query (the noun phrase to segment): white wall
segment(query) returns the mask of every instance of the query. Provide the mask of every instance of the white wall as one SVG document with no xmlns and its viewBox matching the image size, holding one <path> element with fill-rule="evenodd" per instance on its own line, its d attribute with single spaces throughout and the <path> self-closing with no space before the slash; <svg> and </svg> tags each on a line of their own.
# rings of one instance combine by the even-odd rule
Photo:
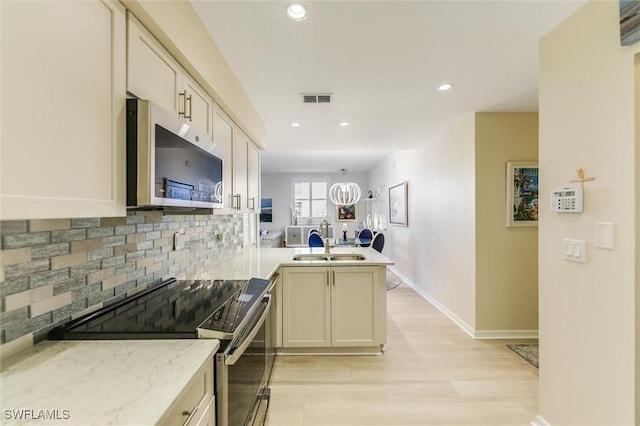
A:
<svg viewBox="0 0 640 426">
<path fill-rule="evenodd" d="M 322 174 L 318 173 L 305 174 L 295 173 L 263 173 L 261 176 L 261 198 L 272 198 L 273 206 L 273 223 L 260 223 L 260 229 L 265 230 L 279 230 L 284 231 L 284 227 L 291 224 L 291 218 L 290 207 L 293 206 L 293 191 L 292 186 L 294 178 L 327 178 L 330 185 L 336 182 L 347 180 L 358 184 L 363 192 L 362 196 L 365 197 L 369 188 L 366 174 L 350 173 L 344 177 L 337 173 L 326 173 Z M 356 205 L 358 220 L 364 220 L 366 217 L 366 209 L 363 201 L 359 201 Z M 336 225 L 336 217 L 335 206 L 329 201 L 329 220 L 331 224 Z M 357 222 L 346 222 L 348 227 L 348 235 L 353 238 L 354 232 L 357 228 Z M 342 231 L 342 222 L 335 228 L 336 232 Z"/>
<path fill-rule="evenodd" d="M 474 132 L 474 115 L 470 114 L 436 141 L 425 141 L 424 148 L 416 151 L 396 151 L 386 157 L 369 172 L 370 187 L 391 186 L 403 181 L 408 181 L 408 204 L 409 212 L 408 227 L 388 226 L 384 254 L 394 261 L 396 270 L 414 285 L 417 291 L 454 317 L 461 326 L 471 333 L 475 326 L 475 265 Z"/>
<path fill-rule="evenodd" d="M 634 56 L 640 53 L 640 43 L 627 47 L 620 47 L 618 2 L 592 1 L 542 39 L 540 51 L 540 172 L 541 206 L 549 206 L 549 190 L 569 184 L 579 166 L 596 181 L 585 183 L 585 211 L 581 214 L 559 214 L 550 212 L 549 208 L 541 209 L 539 233 L 540 373 L 540 416 L 550 424 L 635 425 L 636 315 L 636 216 L 634 183 L 637 167 L 635 163 L 636 139 L 634 128 L 639 112 L 634 105 Z M 586 239 L 587 264 L 566 262 L 562 256 L 562 238 Z M 616 223 L 616 249 L 607 250 L 594 247 L 595 224 L 602 221 Z"/>
</svg>

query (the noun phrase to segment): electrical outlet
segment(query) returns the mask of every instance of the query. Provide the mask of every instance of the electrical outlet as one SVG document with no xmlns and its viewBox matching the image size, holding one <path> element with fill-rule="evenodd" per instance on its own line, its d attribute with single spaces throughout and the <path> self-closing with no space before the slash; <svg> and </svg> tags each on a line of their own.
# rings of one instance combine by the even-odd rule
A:
<svg viewBox="0 0 640 426">
<path fill-rule="evenodd" d="M 175 232 L 174 235 L 174 250 L 179 250 L 184 249 L 185 245 L 185 238 L 184 231 L 180 229 L 180 232 Z"/>
</svg>

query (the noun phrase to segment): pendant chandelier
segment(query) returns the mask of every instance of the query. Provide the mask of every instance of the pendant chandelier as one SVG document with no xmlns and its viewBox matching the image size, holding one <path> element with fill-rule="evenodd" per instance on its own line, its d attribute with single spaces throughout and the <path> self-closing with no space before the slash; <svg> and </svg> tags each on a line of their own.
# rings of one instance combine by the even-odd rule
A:
<svg viewBox="0 0 640 426">
<path fill-rule="evenodd" d="M 352 205 L 357 203 L 361 196 L 361 191 L 359 185 L 353 182 L 340 182 L 332 185 L 329 190 L 329 197 L 332 203 L 339 205 Z M 344 176 L 347 172 L 347 169 L 341 169 L 341 172 Z"/>
</svg>

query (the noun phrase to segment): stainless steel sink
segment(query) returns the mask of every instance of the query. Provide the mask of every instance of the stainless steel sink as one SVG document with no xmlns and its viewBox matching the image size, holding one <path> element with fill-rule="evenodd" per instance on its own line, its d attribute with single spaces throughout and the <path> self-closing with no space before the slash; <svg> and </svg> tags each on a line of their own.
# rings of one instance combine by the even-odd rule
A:
<svg viewBox="0 0 640 426">
<path fill-rule="evenodd" d="M 329 254 L 297 254 L 293 256 L 293 260 L 298 261 L 325 261 L 329 260 L 330 256 Z"/>
<path fill-rule="evenodd" d="M 336 260 L 350 261 L 361 260 L 365 260 L 366 258 L 365 256 L 361 254 L 351 253 L 335 253 L 330 255 L 331 260 L 338 261 Z"/>
<path fill-rule="evenodd" d="M 355 253 L 339 253 L 317 254 L 306 254 L 297 254 L 293 256 L 293 261 L 356 261 L 365 260 L 366 258 L 364 255 Z"/>
</svg>

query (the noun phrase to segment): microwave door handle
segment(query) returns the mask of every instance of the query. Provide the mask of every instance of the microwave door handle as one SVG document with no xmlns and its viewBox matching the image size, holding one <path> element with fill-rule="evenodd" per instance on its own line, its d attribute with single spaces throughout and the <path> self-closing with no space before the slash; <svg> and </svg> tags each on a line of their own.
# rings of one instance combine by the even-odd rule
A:
<svg viewBox="0 0 640 426">
<path fill-rule="evenodd" d="M 269 313 L 271 305 L 271 295 L 264 296 L 268 299 L 267 305 L 258 321 L 253 324 L 251 331 L 249 334 L 235 350 L 233 354 L 225 356 L 225 365 L 234 365 L 240 357 L 250 345 L 264 323 Z"/>
</svg>

